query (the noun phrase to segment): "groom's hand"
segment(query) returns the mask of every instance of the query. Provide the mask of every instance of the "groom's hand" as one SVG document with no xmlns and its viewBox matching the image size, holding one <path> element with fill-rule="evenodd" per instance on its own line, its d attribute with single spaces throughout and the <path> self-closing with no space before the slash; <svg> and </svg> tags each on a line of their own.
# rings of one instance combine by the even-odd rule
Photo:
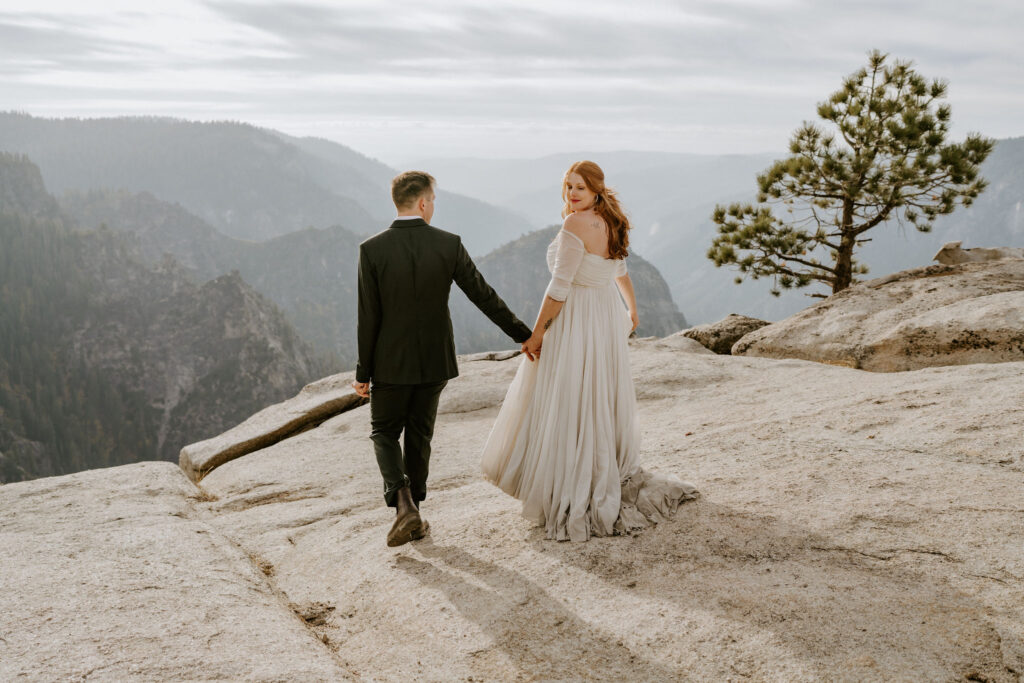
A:
<svg viewBox="0 0 1024 683">
<path fill-rule="evenodd" d="M 355 391 L 360 397 L 369 398 L 370 394 L 370 386 L 368 382 L 360 382 L 354 381 L 350 384 Z"/>
</svg>

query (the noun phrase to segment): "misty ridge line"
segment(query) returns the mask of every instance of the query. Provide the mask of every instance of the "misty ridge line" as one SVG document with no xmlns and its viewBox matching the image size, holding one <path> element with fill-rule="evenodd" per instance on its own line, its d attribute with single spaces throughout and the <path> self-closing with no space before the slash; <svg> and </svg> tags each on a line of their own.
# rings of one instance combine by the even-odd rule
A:
<svg viewBox="0 0 1024 683">
<path fill-rule="evenodd" d="M 693 154 L 621 152 L 608 155 L 589 153 L 607 167 L 609 184 L 618 190 L 635 226 L 631 238 L 635 253 L 649 255 L 669 283 L 676 303 L 692 322 L 707 322 L 733 312 L 769 319 L 782 318 L 803 306 L 806 298 L 799 294 L 787 303 L 760 298 L 747 282 L 737 291 L 725 269 L 715 270 L 699 258 L 688 258 L 684 264 L 679 263 L 683 248 L 692 256 L 706 248 L 714 231 L 709 218 L 716 203 L 750 198 L 754 177 L 776 157 L 770 154 L 706 156 Z M 162 188 L 159 181 L 144 183 L 114 175 L 106 184 L 144 191 L 181 203 L 223 233 L 252 241 L 310 226 L 323 227 L 340 223 L 357 235 L 373 234 L 394 214 L 386 188 L 396 170 L 339 144 L 316 138 L 295 138 L 245 124 L 194 123 L 176 119 L 131 117 L 123 119 L 78 120 L 78 125 L 145 127 L 146 121 L 162 121 L 178 133 L 192 129 L 213 130 L 220 126 L 264 138 L 272 145 L 301 147 L 301 151 L 315 157 L 312 171 L 307 158 L 300 182 L 320 186 L 321 198 L 333 214 L 317 216 L 305 206 L 277 213 L 284 216 L 249 215 L 232 207 L 191 206 L 178 198 L 182 187 Z M 555 179 L 560 179 L 566 164 L 582 155 L 562 153 L 529 160 L 478 160 L 474 165 L 443 159 L 422 159 L 416 164 L 429 170 L 438 178 L 442 190 L 436 222 L 462 235 L 471 253 L 479 257 L 529 231 L 559 222 L 560 201 Z M 917 246 L 903 234 L 883 236 L 878 243 L 899 244 L 901 253 L 908 244 L 914 253 L 894 261 L 888 248 L 877 249 L 883 262 L 871 271 L 880 274 L 923 262 L 941 246 L 916 234 Z M 59 192 L 70 183 L 41 162 L 48 186 Z M 716 296 L 693 296 L 692 289 L 710 278 Z M 466 196 L 446 196 L 444 186 L 494 202 L 488 205 Z M 292 164 L 294 156 L 278 149 L 271 157 Z M 247 188 L 223 187 L 223 195 L 245 194 Z M 318 199 L 307 192 L 307 206 Z M 321 171 L 334 163 L 335 169 L 326 175 Z M 337 205 L 347 202 L 358 205 L 349 209 Z M 339 198 L 342 188 L 351 196 Z M 274 214 L 272 206 L 263 213 Z"/>
</svg>

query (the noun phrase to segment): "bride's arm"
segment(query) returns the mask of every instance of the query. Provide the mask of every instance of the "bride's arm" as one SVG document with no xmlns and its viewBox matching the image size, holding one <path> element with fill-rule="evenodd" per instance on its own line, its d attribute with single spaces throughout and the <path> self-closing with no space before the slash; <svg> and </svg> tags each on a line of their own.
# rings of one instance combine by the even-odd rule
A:
<svg viewBox="0 0 1024 683">
<path fill-rule="evenodd" d="M 542 338 L 554 319 L 559 313 L 564 305 L 564 301 L 559 301 L 554 299 L 549 296 L 545 296 L 542 303 L 533 331 L 533 335 L 537 337 Z"/>
<path fill-rule="evenodd" d="M 531 337 L 522 344 L 522 351 L 532 361 L 534 357 L 539 355 L 544 335 L 563 307 L 565 302 L 556 300 L 549 296 L 545 296 L 542 303 Z"/>
<path fill-rule="evenodd" d="M 572 219 L 570 215 L 557 237 L 554 265 L 552 269 L 552 277 L 546 290 L 531 337 L 523 345 L 523 350 L 532 360 L 533 354 L 539 351 L 545 333 L 564 306 L 575 273 L 582 261 L 585 251 L 582 238 L 568 232 Z"/>
<path fill-rule="evenodd" d="M 635 331 L 638 325 L 638 319 L 637 306 L 635 292 L 630 276 L 626 273 L 616 278 L 616 283 L 619 290 L 629 309 L 630 316 L 633 324 L 633 331 Z"/>
</svg>

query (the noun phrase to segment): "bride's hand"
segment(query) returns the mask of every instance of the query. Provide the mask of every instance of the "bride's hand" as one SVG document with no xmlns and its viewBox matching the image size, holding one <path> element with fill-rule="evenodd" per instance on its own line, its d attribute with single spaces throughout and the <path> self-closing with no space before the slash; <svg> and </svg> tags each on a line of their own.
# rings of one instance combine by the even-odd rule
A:
<svg viewBox="0 0 1024 683">
<path fill-rule="evenodd" d="M 535 335 L 533 335 L 522 344 L 521 350 L 531 362 L 539 357 L 542 344 L 542 338 Z"/>
<path fill-rule="evenodd" d="M 635 332 L 638 326 L 639 322 L 638 313 L 634 310 L 630 310 L 629 312 L 632 323 L 632 328 L 630 333 Z"/>
</svg>

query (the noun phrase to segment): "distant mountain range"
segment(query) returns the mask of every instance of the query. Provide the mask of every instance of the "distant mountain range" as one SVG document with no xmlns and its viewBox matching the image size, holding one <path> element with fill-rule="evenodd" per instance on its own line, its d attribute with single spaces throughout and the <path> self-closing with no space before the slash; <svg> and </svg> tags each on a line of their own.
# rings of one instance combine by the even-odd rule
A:
<svg viewBox="0 0 1024 683">
<path fill-rule="evenodd" d="M 357 248 L 366 231 L 375 232 L 389 225 L 395 210 L 390 198 L 390 181 L 397 171 L 341 145 L 317 138 L 297 138 L 236 123 L 211 124 L 149 118 L 49 120 L 18 114 L 0 114 L 0 146 L 44 156 L 39 168 L 47 182 L 57 184 L 60 209 L 82 229 L 105 227 L 132 236 L 141 259 L 153 266 L 169 253 L 198 283 L 237 270 L 245 281 L 278 305 L 301 337 L 336 370 L 353 366 L 355 361 L 355 292 Z M 473 254 L 513 242 L 531 229 L 527 219 L 459 194 L 442 191 L 446 181 L 442 175 L 434 223 L 461 236 Z M 640 330 L 674 332 L 683 321 L 666 288 L 653 282 L 661 277 L 651 270 L 651 301 L 640 301 L 647 309 Z M 455 325 L 459 352 L 475 352 L 509 344 L 489 329 L 492 325 L 478 314 L 466 313 L 463 325 Z M 500 257 L 488 257 L 495 276 L 504 272 L 501 259 L 521 270 L 544 269 L 543 251 L 528 250 L 515 258 L 515 249 L 502 248 Z M 523 301 L 524 319 L 531 319 L 544 288 L 531 281 L 529 301 Z M 498 289 L 519 287 L 511 278 L 502 277 Z M 315 227 L 304 226 L 306 220 L 337 220 Z M 95 165 L 83 161 L 94 155 L 100 158 Z M 536 263 L 524 264 L 527 251 Z M 256 191 L 273 185 L 273 191 Z"/>
<path fill-rule="evenodd" d="M 178 205 L 223 235 L 254 242 L 305 228 L 343 228 L 358 237 L 380 230 L 393 215 L 387 186 L 396 170 L 340 144 L 317 138 L 297 138 L 239 123 L 196 123 L 162 118 L 48 119 L 8 113 L 0 115 L 0 149 L 27 153 L 38 163 L 50 189 L 60 196 L 69 191 L 124 189 Z M 605 168 L 609 185 L 618 190 L 634 224 L 631 246 L 661 272 L 679 309 L 691 324 L 714 321 L 734 312 L 770 320 L 781 319 L 813 302 L 806 294 L 825 291 L 819 286 L 771 297 L 768 282 L 748 281 L 736 286 L 734 268 L 717 268 L 705 257 L 716 230 L 709 217 L 716 204 L 755 199 L 755 176 L 783 153 L 721 156 L 625 151 L 606 153 L 583 152 L 515 160 L 423 159 L 408 164 L 434 173 L 441 189 L 435 223 L 461 235 L 473 255 L 479 256 L 559 220 L 561 175 L 574 160 L 591 157 Z M 909 233 L 894 224 L 875 229 L 859 256 L 871 269 L 868 278 L 927 263 L 943 242 L 962 239 L 966 246 L 1019 246 L 1022 242 L 1021 198 L 1024 193 L 1024 138 L 1002 139 L 982 170 L 992 185 L 971 208 L 940 219 L 931 234 Z M 325 329 L 317 334 L 325 338 L 336 333 Z"/>
<path fill-rule="evenodd" d="M 0 145 L 33 150 L 49 159 L 49 171 L 19 153 L 0 155 L 0 201 L 4 307 L 0 314 L 0 482 L 154 458 L 173 459 L 182 445 L 225 430 L 235 421 L 291 393 L 313 378 L 352 366 L 355 360 L 357 247 L 364 236 L 341 224 L 301 228 L 301 221 L 339 216 L 358 225 L 363 215 L 388 213 L 372 230 L 387 226 L 394 211 L 386 190 L 395 171 L 337 145 L 316 139 L 300 140 L 238 124 L 192 124 L 160 119 L 53 121 L 0 114 Z M 450 231 L 452 214 L 488 227 L 468 236 L 478 244 L 508 243 L 478 260 L 482 270 L 525 321 L 532 323 L 548 277 L 543 253 L 553 234 L 549 229 L 517 239 L 530 224 L 508 212 L 457 194 L 441 192 L 434 222 Z M 667 334 L 686 325 L 658 271 L 637 256 L 629 262 L 641 301 L 641 334 Z M 459 353 L 514 346 L 454 288 L 453 307 Z M 250 191 L 238 177 L 249 176 L 267 193 Z M 63 191 L 55 198 L 44 183 L 49 174 Z M 325 184 L 350 193 L 327 196 Z M 310 183 L 290 195 L 289 183 Z M 301 207 L 298 220 L 286 207 Z M 353 209 L 352 195 L 364 202 Z"/>
<path fill-rule="evenodd" d="M 709 156 L 651 152 L 578 153 L 531 159 L 492 160 L 470 159 L 427 159 L 414 162 L 431 170 L 453 190 L 483 198 L 525 215 L 537 228 L 551 223 L 561 210 L 560 185 L 564 171 L 575 161 L 588 158 L 602 165 L 609 186 L 616 189 L 635 226 L 630 240 L 638 253 L 649 259 L 669 284 L 673 298 L 692 325 L 714 321 L 734 312 L 768 320 L 782 319 L 814 302 L 804 293 L 825 291 L 819 286 L 771 297 L 767 281 L 732 282 L 738 271 L 717 267 L 705 256 L 717 229 L 709 218 L 716 204 L 756 200 L 756 175 L 785 154 Z M 866 235 L 872 239 L 859 252 L 859 258 L 871 268 L 867 279 L 928 263 L 944 242 L 962 240 L 965 246 L 1024 246 L 1024 137 L 1001 140 L 981 170 L 991 185 L 972 206 L 939 219 L 931 233 L 907 231 L 894 224 L 881 226 Z"/>
<path fill-rule="evenodd" d="M 339 225 L 358 235 L 370 235 L 389 225 L 395 211 L 390 198 L 390 180 L 399 172 L 339 144 L 316 138 L 297 138 L 246 124 L 225 122 L 205 123 L 150 117 L 131 117 L 100 119 L 48 119 L 10 112 L 0 114 L 0 150 L 25 154 L 39 166 L 48 189 L 58 197 L 68 191 L 111 190 L 147 192 L 159 200 L 175 203 L 227 236 L 254 241 L 264 240 L 307 228 L 322 228 Z M 481 255 L 532 229 L 528 220 L 511 211 L 448 191 L 444 183 L 439 181 L 437 221 L 460 235 L 472 255 Z"/>
</svg>

